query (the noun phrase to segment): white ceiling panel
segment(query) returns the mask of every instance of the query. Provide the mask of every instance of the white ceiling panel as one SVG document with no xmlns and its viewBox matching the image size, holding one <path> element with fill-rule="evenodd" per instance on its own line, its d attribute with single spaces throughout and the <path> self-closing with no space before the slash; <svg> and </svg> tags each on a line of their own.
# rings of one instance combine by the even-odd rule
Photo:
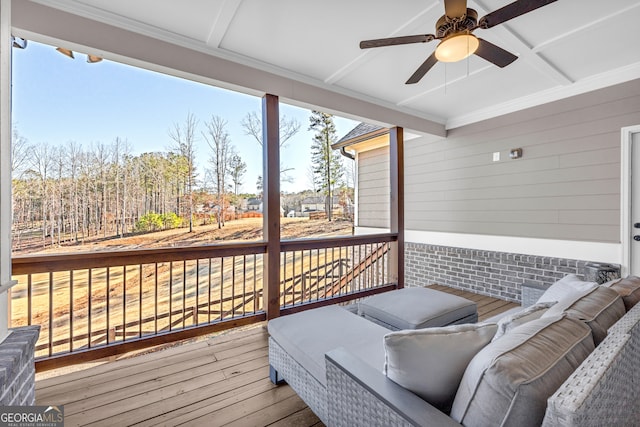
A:
<svg viewBox="0 0 640 427">
<path fill-rule="evenodd" d="M 481 59 L 476 59 L 478 63 L 483 62 L 483 68 L 481 72 L 472 73 L 451 83 L 440 82 L 437 88 L 402 104 L 409 108 L 434 114 L 444 112 L 445 117 L 455 117 L 470 114 L 477 110 L 482 110 L 514 99 L 518 99 L 540 90 L 548 89 L 551 83 L 524 62 L 516 61 L 507 68 L 495 70 L 493 65 L 489 65 Z M 511 84 L 504 84 L 505 80 Z"/>
<path fill-rule="evenodd" d="M 551 44 L 541 51 L 541 55 L 564 71 L 573 79 L 577 81 L 612 70 L 640 62 L 640 43 L 628 44 L 630 40 L 640 41 L 640 27 L 637 16 L 629 15 L 620 16 L 614 23 L 610 20 L 602 21 L 591 27 L 586 31 L 574 33 Z"/>
<path fill-rule="evenodd" d="M 206 41 L 225 1 L 221 0 L 182 0 L 178 1 L 172 0 L 85 0 L 74 0 L 78 3 L 94 7 L 117 15 L 171 32 L 201 41 Z"/>
<path fill-rule="evenodd" d="M 365 7 L 359 2 L 333 0 L 313 3 L 295 0 L 244 0 L 239 8 L 221 44 L 221 48 L 251 58 L 321 80 L 325 80 L 353 60 L 362 53 L 358 46 L 361 37 L 374 38 L 388 36 L 430 7 L 431 2 L 422 0 L 404 0 L 400 9 L 397 3 L 384 0 L 367 1 Z M 391 15 L 394 19 L 384 19 Z"/>
<path fill-rule="evenodd" d="M 477 29 L 475 34 L 519 56 L 513 64 L 501 69 L 477 57 L 455 64 L 436 64 L 417 85 L 404 85 L 405 81 L 436 47 L 438 42 L 363 50 L 358 47 L 360 40 L 408 35 L 434 33 L 436 20 L 444 13 L 443 0 L 327 0 L 320 2 L 287 0 L 31 0 L 93 19 L 103 19 L 110 24 L 153 36 L 153 29 L 158 29 L 158 38 L 171 41 L 170 34 L 177 34 L 175 44 L 193 48 L 230 61 L 273 73 L 329 91 L 344 94 L 402 112 L 410 111 L 421 117 L 435 118 L 440 123 L 463 124 L 490 117 L 492 108 L 498 114 L 530 106 L 533 101 L 521 102 L 524 98 L 540 103 L 632 79 L 640 79 L 640 3 L 636 0 L 560 0 L 487 30 Z M 512 0 L 468 0 L 468 6 L 477 10 L 480 17 L 510 3 Z"/>
<path fill-rule="evenodd" d="M 509 21 L 505 24 L 509 29 L 513 29 L 529 46 L 535 48 L 548 42 L 560 39 L 575 32 L 590 31 L 590 27 L 604 20 L 608 20 L 607 25 L 618 25 L 615 21 L 626 15 L 639 16 L 638 10 L 633 10 L 640 7 L 640 3 L 636 0 L 579 1 L 559 0 L 538 10 Z"/>
</svg>

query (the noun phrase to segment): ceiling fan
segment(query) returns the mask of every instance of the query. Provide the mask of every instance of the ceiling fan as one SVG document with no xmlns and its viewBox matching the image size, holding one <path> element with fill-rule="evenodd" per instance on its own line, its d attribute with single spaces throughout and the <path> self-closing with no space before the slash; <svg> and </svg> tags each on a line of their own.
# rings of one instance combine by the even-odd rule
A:
<svg viewBox="0 0 640 427">
<path fill-rule="evenodd" d="M 429 42 L 437 39 L 441 40 L 436 49 L 405 83 L 412 84 L 419 82 L 424 76 L 438 61 L 445 62 L 456 62 L 474 54 L 500 67 L 505 67 L 517 59 L 515 55 L 495 45 L 472 34 L 478 28 L 487 29 L 551 3 L 558 0 L 518 0 L 486 15 L 479 20 L 477 12 L 473 9 L 467 8 L 467 0 L 444 0 L 445 14 L 436 22 L 436 35 L 430 34 L 394 37 L 361 41 L 359 45 L 361 49 L 407 44 Z"/>
</svg>

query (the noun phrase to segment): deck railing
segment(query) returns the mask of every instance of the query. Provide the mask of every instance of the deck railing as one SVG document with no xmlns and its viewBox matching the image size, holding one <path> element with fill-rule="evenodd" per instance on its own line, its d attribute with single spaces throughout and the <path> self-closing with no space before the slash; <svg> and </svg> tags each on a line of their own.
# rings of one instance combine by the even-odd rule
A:
<svg viewBox="0 0 640 427">
<path fill-rule="evenodd" d="M 41 370 L 94 359 L 265 320 L 263 305 L 263 259 L 267 247 L 263 242 L 172 248 L 16 257 L 12 260 L 13 278 L 19 282 L 11 291 L 10 315 L 12 327 L 37 324 L 42 328 L 36 348 L 37 369 Z M 341 302 L 394 288 L 390 274 L 390 247 L 396 236 L 382 235 L 288 241 L 281 242 L 280 305 L 283 314 L 330 303 Z"/>
<path fill-rule="evenodd" d="M 298 311 L 300 306 L 305 308 L 309 305 L 322 305 L 322 301 L 349 300 L 355 295 L 360 297 L 384 290 L 390 284 L 389 253 L 394 236 L 390 235 L 374 236 L 375 237 L 364 236 L 340 239 L 314 240 L 301 240 L 281 242 L 281 263 L 283 270 L 281 276 L 280 299 L 281 311 L 285 313 Z"/>
</svg>

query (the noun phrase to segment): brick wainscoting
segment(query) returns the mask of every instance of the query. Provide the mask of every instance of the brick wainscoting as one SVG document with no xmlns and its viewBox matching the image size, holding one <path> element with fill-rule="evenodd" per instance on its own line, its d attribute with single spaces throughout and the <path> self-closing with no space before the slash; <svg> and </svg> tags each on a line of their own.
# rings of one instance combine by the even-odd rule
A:
<svg viewBox="0 0 640 427">
<path fill-rule="evenodd" d="M 520 303 L 523 282 L 547 287 L 567 274 L 572 273 L 584 277 L 585 265 L 588 261 L 537 256 L 460 248 L 414 243 L 406 243 L 405 248 L 405 286 L 422 286 L 434 283 Z"/>
<path fill-rule="evenodd" d="M 34 355 L 35 345 L 39 335 L 40 326 L 27 326 L 14 329 L 10 329 L 11 333 L 0 345 L 0 405 L 5 406 L 11 405 L 22 406 L 35 404 L 35 372 Z"/>
</svg>

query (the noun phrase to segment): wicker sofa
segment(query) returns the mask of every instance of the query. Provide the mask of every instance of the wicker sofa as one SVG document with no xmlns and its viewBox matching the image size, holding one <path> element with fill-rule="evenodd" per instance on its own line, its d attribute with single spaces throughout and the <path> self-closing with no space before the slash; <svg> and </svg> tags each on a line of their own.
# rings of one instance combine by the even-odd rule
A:
<svg viewBox="0 0 640 427">
<path fill-rule="evenodd" d="M 403 425 L 426 426 L 452 426 L 461 424 L 412 392 L 392 381 L 382 373 L 380 357 L 370 348 L 363 350 L 357 339 L 350 339 L 346 348 L 336 348 L 326 351 L 324 372 L 311 374 L 307 370 L 308 362 L 297 360 L 297 356 L 287 353 L 273 337 L 270 343 L 270 363 L 276 366 L 288 382 L 325 424 L 332 426 L 380 426 Z M 632 308 L 611 327 L 607 335 L 560 386 L 546 403 L 543 426 L 631 426 L 640 424 L 640 408 L 637 403 L 640 395 L 640 304 Z M 365 333 L 354 333 L 355 337 L 367 341 L 384 332 L 372 328 L 370 337 Z M 358 328 L 360 320 L 353 324 L 344 324 L 356 320 L 345 318 L 336 322 L 347 328 Z M 461 425 L 487 425 L 480 420 L 467 419 Z M 527 425 L 512 420 L 503 425 Z M 366 359 L 367 354 L 373 354 L 371 362 Z M 316 379 L 319 375 L 325 375 L 321 382 Z M 330 341 L 327 348 L 333 345 Z"/>
</svg>

